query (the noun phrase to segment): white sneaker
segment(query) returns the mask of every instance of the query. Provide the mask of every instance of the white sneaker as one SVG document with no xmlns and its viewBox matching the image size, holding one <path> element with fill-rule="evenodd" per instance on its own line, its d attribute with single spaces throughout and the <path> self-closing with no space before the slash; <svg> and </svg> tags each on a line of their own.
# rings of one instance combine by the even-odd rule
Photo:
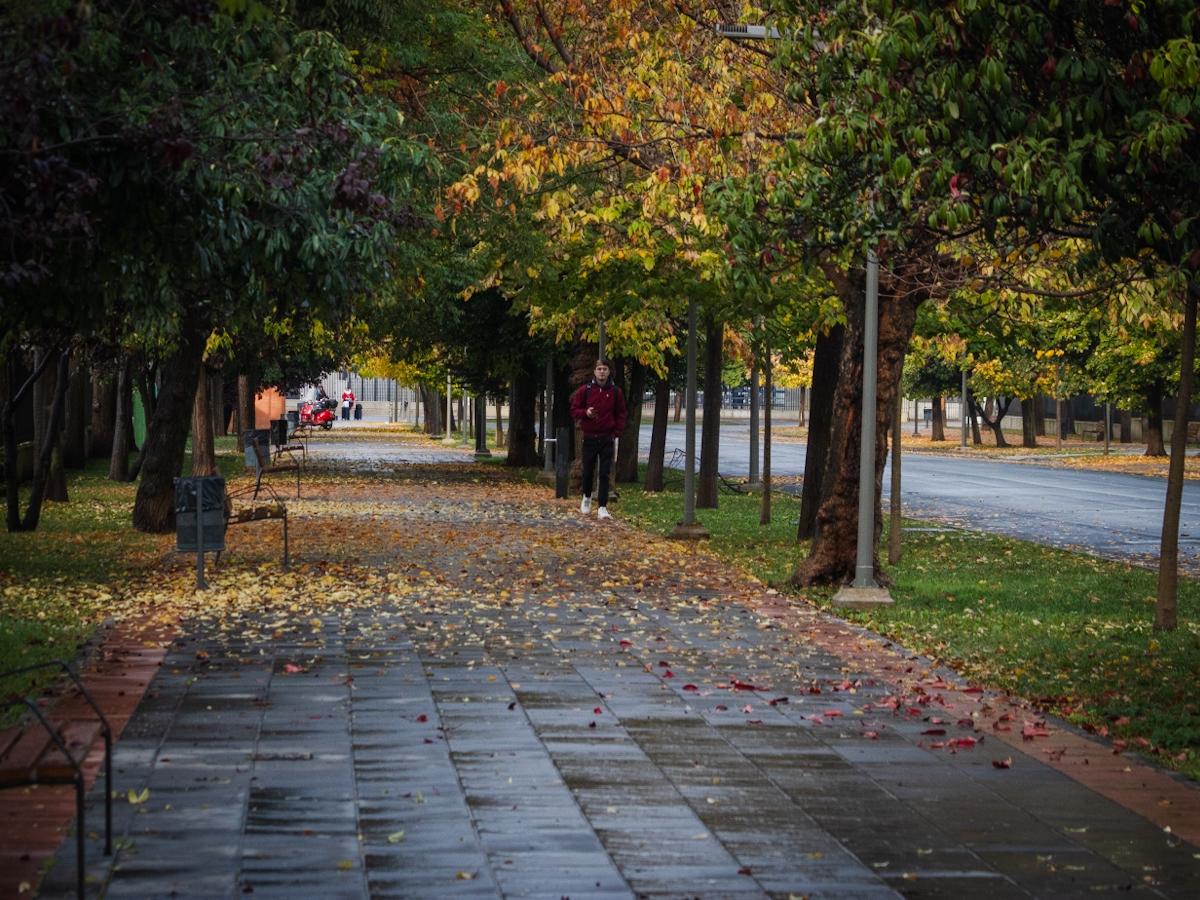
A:
<svg viewBox="0 0 1200 900">
<path fill-rule="evenodd" d="M 605 506 L 599 506 L 597 513 L 597 519 L 610 519 L 611 517 Z"/>
<path fill-rule="evenodd" d="M 591 498 L 588 496 L 583 496 L 580 506 L 580 512 L 586 514 L 591 511 Z"/>
</svg>

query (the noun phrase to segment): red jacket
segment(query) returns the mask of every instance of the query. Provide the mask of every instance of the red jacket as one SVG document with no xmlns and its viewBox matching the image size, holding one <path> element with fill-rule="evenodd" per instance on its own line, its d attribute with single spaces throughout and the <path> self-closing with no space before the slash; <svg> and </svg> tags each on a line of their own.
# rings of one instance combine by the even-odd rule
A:
<svg viewBox="0 0 1200 900">
<path fill-rule="evenodd" d="M 584 435 L 589 437 L 602 436 L 619 437 L 625 428 L 627 413 L 623 393 L 611 378 L 603 386 L 593 379 L 575 391 L 571 398 L 570 404 L 571 418 L 578 422 Z M 589 419 L 586 410 L 592 406 L 595 416 Z"/>
</svg>

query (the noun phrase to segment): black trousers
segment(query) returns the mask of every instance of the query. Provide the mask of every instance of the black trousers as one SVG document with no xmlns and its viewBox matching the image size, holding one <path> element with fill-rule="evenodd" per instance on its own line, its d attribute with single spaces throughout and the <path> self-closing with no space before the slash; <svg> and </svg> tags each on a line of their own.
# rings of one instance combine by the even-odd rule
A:
<svg viewBox="0 0 1200 900">
<path fill-rule="evenodd" d="M 583 440 L 582 455 L 582 491 L 584 496 L 591 495 L 597 459 L 599 460 L 599 475 L 598 506 L 606 506 L 609 492 L 609 478 L 614 456 L 614 439 L 610 436 L 601 436 L 595 437 L 585 436 Z"/>
</svg>

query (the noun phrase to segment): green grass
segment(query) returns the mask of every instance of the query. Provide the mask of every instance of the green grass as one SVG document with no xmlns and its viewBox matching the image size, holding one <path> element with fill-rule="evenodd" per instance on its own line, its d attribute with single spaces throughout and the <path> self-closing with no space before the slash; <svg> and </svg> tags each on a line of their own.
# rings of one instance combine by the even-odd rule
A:
<svg viewBox="0 0 1200 900">
<path fill-rule="evenodd" d="M 30 532 L 0 532 L 0 671 L 60 658 L 70 661 L 109 613 L 105 603 L 108 585 L 125 582 L 156 562 L 174 545 L 169 537 L 136 532 L 129 521 L 137 485 L 108 481 L 106 460 L 91 460 L 83 471 L 67 471 L 68 503 L 44 503 L 37 530 Z M 0 682 L 0 697 L 36 692 L 41 685 L 56 676 L 52 671 Z M 217 438 L 218 467 L 227 479 L 242 472 L 242 462 L 235 452 L 234 437 Z M 0 710 L 0 726 L 14 720 L 20 710 Z M 21 494 L 22 512 L 28 499 L 28 484 Z M 190 453 L 185 457 L 183 472 L 191 472 Z"/>
<path fill-rule="evenodd" d="M 1179 628 L 1171 632 L 1154 632 L 1155 572 L 1012 539 L 959 530 L 933 532 L 905 532 L 903 560 L 892 569 L 894 606 L 869 612 L 838 610 L 837 614 L 878 631 L 906 647 L 950 665 L 974 681 L 1022 696 L 1082 727 L 1122 742 L 1194 778 L 1200 778 L 1200 700 L 1195 691 L 1195 674 L 1200 671 L 1200 584 L 1190 578 L 1180 580 Z M 799 503 L 795 497 L 773 494 L 771 526 L 759 526 L 759 496 L 721 493 L 718 510 L 697 510 L 697 517 L 711 533 L 710 550 L 786 592 L 802 593 L 784 583 L 808 548 L 794 540 Z M 650 531 L 665 533 L 682 516 L 681 494 L 669 483 L 665 494 L 646 494 L 639 486 L 621 485 L 620 508 L 625 519 Z M 804 598 L 823 608 L 831 606 L 832 589 L 803 590 Z"/>
</svg>

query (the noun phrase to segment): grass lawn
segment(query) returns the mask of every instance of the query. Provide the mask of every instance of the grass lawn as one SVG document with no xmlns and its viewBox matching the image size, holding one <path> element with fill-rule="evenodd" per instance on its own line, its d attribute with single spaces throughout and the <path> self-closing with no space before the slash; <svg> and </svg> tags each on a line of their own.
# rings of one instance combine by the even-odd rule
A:
<svg viewBox="0 0 1200 900">
<path fill-rule="evenodd" d="M 174 548 L 174 535 L 149 535 L 133 530 L 129 520 L 137 485 L 108 481 L 108 461 L 92 459 L 84 470 L 67 472 L 69 503 L 44 503 L 37 531 L 12 533 L 0 530 L 0 671 L 59 658 L 72 661 L 79 648 L 112 613 L 111 585 L 136 579 L 139 573 L 154 565 Z M 243 471 L 233 436 L 217 440 L 218 464 L 227 478 Z M 0 681 L 0 697 L 36 691 L 38 685 L 56 676 L 52 671 L 37 676 Z M 0 710 L 0 725 L 13 721 L 20 713 L 18 709 Z M 28 499 L 28 484 L 21 493 L 22 512 Z M 186 457 L 183 471 L 190 472 L 190 456 Z"/>
<path fill-rule="evenodd" d="M 870 612 L 838 610 L 838 615 L 874 629 L 910 649 L 950 665 L 974 681 L 1028 698 L 1056 715 L 1195 778 L 1200 778 L 1200 698 L 1195 689 L 1196 672 L 1200 672 L 1200 583 L 1180 580 L 1180 628 L 1165 634 L 1152 628 L 1156 577 L 1151 571 L 1011 539 L 955 529 L 905 532 L 903 561 L 892 570 L 894 607 Z M 764 581 L 822 607 L 830 608 L 833 589 L 796 590 L 784 584 L 807 547 L 794 541 L 799 499 L 788 495 L 772 495 L 772 525 L 759 526 L 759 496 L 722 493 L 718 510 L 698 510 L 697 517 L 712 534 L 708 549 Z M 645 494 L 639 486 L 620 485 L 620 517 L 648 530 L 663 534 L 682 516 L 678 473 L 664 494 Z"/>
</svg>

